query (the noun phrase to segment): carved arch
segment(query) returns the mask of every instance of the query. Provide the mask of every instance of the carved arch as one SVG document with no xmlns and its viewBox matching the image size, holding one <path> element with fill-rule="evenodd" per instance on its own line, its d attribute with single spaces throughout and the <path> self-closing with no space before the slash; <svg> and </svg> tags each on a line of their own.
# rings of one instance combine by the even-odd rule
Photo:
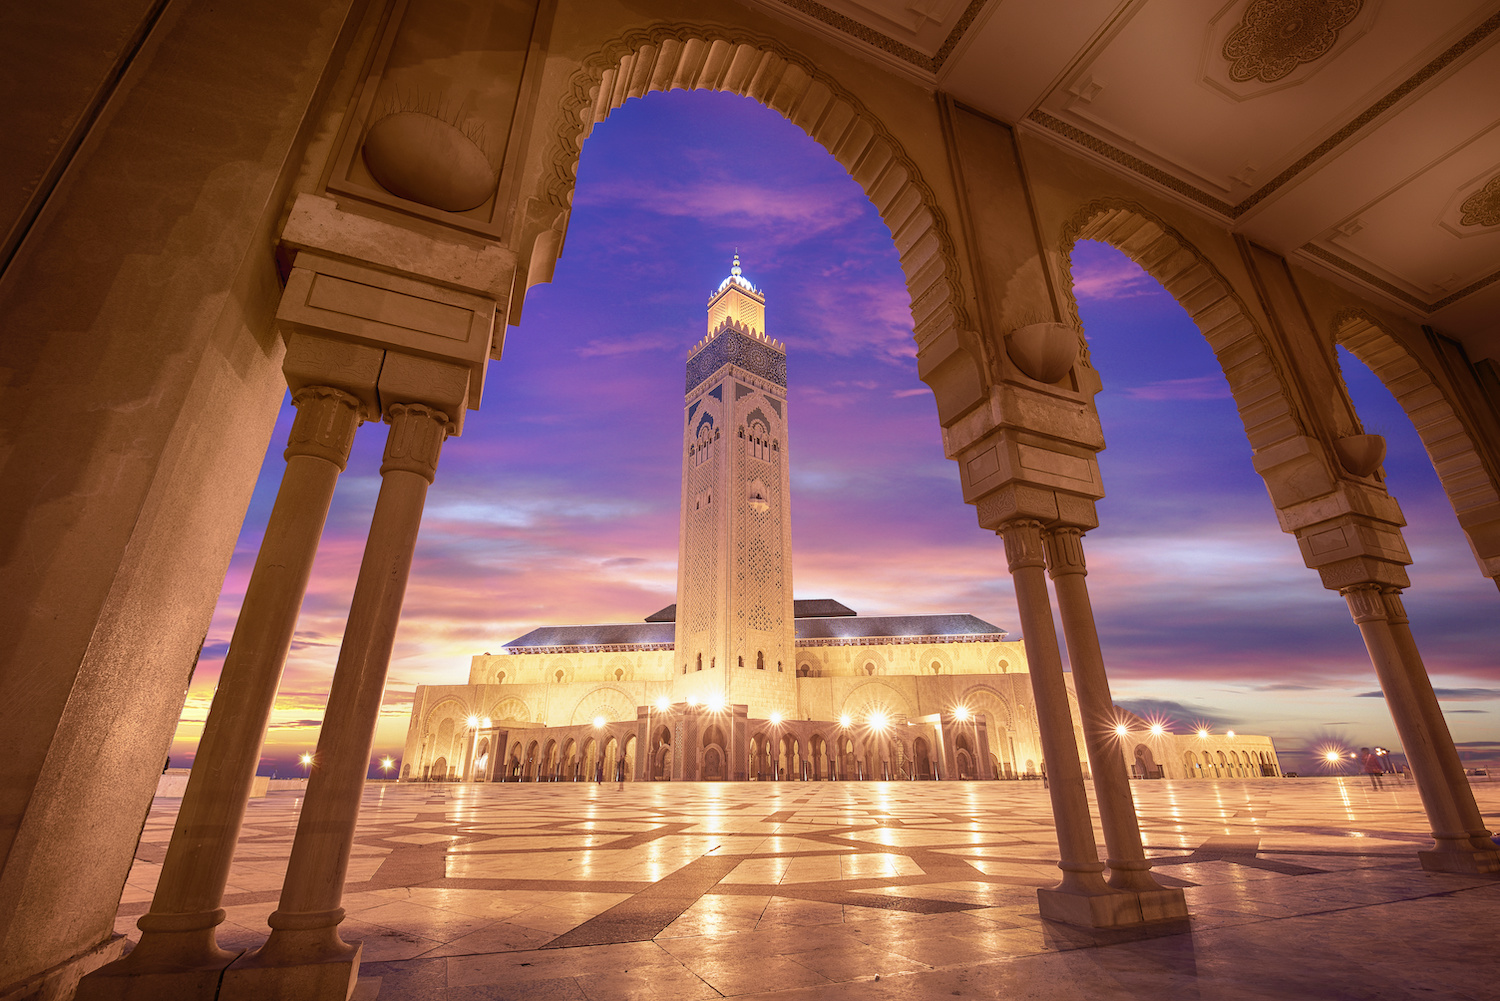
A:
<svg viewBox="0 0 1500 1001">
<path fill-rule="evenodd" d="M 1495 473 L 1488 466 L 1469 429 L 1426 367 L 1387 329 L 1362 309 L 1353 308 L 1340 311 L 1332 320 L 1334 343 L 1343 345 L 1386 386 L 1416 428 L 1484 576 L 1500 579 L 1500 494 Z"/>
<path fill-rule="evenodd" d="M 989 368 L 980 339 L 971 335 L 958 262 L 951 235 L 932 190 L 898 140 L 862 102 L 808 60 L 772 38 L 728 26 L 706 23 L 660 22 L 624 33 L 584 59 L 566 87 L 543 193 L 558 214 L 550 229 L 536 235 L 528 284 L 550 277 L 571 203 L 581 146 L 594 127 L 630 98 L 673 89 L 725 91 L 752 98 L 783 115 L 831 153 L 867 194 L 893 236 L 909 291 L 915 338 L 920 346 L 946 334 L 961 335 L 981 381 Z"/>
<path fill-rule="evenodd" d="M 1077 240 L 1088 239 L 1109 243 L 1127 255 L 1167 289 L 1188 313 L 1213 350 L 1228 381 L 1247 436 L 1254 452 L 1306 435 L 1305 424 L 1266 337 L 1243 300 L 1218 268 L 1178 231 L 1144 207 L 1120 198 L 1103 198 L 1085 204 L 1063 228 L 1059 249 L 1067 309 L 1072 322 L 1081 330 L 1071 277 L 1071 251 Z M 1086 345 L 1080 355 L 1084 364 L 1089 364 Z"/>
<path fill-rule="evenodd" d="M 440 717 L 446 718 L 465 719 L 471 715 L 472 710 L 465 701 L 454 695 L 445 695 L 426 711 L 424 723 L 424 734 L 432 734 L 441 722 Z"/>
<path fill-rule="evenodd" d="M 570 725 L 591 724 L 597 715 L 603 715 L 608 722 L 635 721 L 637 700 L 621 689 L 606 684 L 587 691 L 575 704 L 570 716 Z"/>
<path fill-rule="evenodd" d="M 853 687 L 845 697 L 840 713 L 852 716 L 858 724 L 862 723 L 869 710 L 878 709 L 886 713 L 888 718 L 896 716 L 911 716 L 910 702 L 901 692 L 889 685 L 879 682 L 867 681 Z"/>
</svg>

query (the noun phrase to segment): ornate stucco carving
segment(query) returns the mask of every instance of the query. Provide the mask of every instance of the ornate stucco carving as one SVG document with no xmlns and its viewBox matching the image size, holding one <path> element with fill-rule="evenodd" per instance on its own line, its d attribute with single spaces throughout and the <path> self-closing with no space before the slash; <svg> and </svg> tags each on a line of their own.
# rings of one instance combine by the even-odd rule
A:
<svg viewBox="0 0 1500 1001">
<path fill-rule="evenodd" d="M 1240 407 L 1243 417 L 1253 408 L 1259 415 L 1257 423 L 1245 427 L 1253 448 L 1260 449 L 1276 441 L 1307 432 L 1283 369 L 1243 299 L 1216 266 L 1179 232 L 1139 204 L 1115 197 L 1093 200 L 1081 207 L 1063 228 L 1058 252 L 1069 319 L 1082 331 L 1071 281 L 1071 251 L 1078 239 L 1097 239 L 1117 247 L 1161 283 L 1180 302 L 1194 302 L 1190 315 L 1221 361 L 1232 346 L 1249 337 L 1255 342 L 1255 349 L 1224 369 L 1239 406 L 1241 388 L 1253 372 L 1243 367 L 1252 363 L 1256 372 L 1274 376 L 1281 406 L 1270 410 L 1261 400 L 1256 408 Z M 1081 358 L 1088 365 L 1086 343 Z"/>
<path fill-rule="evenodd" d="M 593 128 L 626 99 L 661 89 L 717 89 L 751 97 L 784 114 L 837 157 L 869 196 L 896 237 L 911 298 L 918 342 L 949 328 L 972 329 L 966 312 L 957 257 L 949 228 L 934 194 L 901 144 L 858 98 L 820 71 L 816 65 L 771 38 L 718 24 L 661 22 L 627 32 L 581 62 L 564 92 L 544 188 L 546 200 L 562 211 L 570 207 L 581 145 Z M 936 296 L 944 305 L 930 306 Z"/>
<path fill-rule="evenodd" d="M 1224 58 L 1230 61 L 1229 75 L 1236 83 L 1254 80 L 1269 83 L 1285 78 L 1301 64 L 1314 61 L 1328 53 L 1337 41 L 1339 31 L 1357 17 L 1364 0 L 1252 0 L 1239 23 L 1226 40 L 1222 51 Z"/>
<path fill-rule="evenodd" d="M 1459 222 L 1460 226 L 1489 226 L 1500 225 L 1500 173 L 1492 178 L 1478 191 L 1471 195 L 1462 202 L 1460 209 L 1462 214 Z"/>
</svg>

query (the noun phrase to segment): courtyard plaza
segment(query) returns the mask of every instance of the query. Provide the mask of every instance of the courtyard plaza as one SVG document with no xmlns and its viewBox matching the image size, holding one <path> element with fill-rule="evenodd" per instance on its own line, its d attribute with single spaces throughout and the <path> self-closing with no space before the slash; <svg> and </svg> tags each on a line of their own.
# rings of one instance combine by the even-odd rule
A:
<svg viewBox="0 0 1500 1001">
<path fill-rule="evenodd" d="M 477 999 L 922 998 L 926 997 L 1244 999 L 1500 998 L 1500 963 L 1493 940 L 1500 885 L 1495 877 L 1427 873 L 1417 863 L 1425 822 L 1415 786 L 1390 776 L 1377 792 L 1363 776 L 1271 780 L 1132 782 L 1143 833 L 1158 881 L 1184 888 L 1193 918 L 1130 930 L 1090 931 L 1040 920 L 1035 890 L 1058 882 L 1057 849 L 1048 794 L 1041 782 L 722 783 L 368 784 L 345 889 L 343 938 L 364 943 L 356 999 Z M 230 950 L 259 946 L 278 896 L 302 799 L 293 789 L 251 801 L 227 891 L 219 942 Z M 181 800 L 158 797 L 146 821 L 115 927 L 130 938 L 149 903 Z M 1500 814 L 1500 787 L 1478 778 L 1474 791 L 1486 816 Z"/>
</svg>

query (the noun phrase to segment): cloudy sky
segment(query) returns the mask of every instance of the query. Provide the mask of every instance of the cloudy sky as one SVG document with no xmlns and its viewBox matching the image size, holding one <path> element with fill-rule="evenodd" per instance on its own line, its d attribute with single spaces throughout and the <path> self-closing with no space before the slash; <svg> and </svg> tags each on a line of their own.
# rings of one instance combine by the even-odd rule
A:
<svg viewBox="0 0 1500 1001">
<path fill-rule="evenodd" d="M 465 682 L 471 654 L 495 649 L 538 624 L 636 620 L 674 600 L 684 352 L 705 332 L 704 307 L 738 247 L 748 276 L 768 293 L 768 332 L 788 343 L 796 596 L 837 598 L 862 613 L 970 612 L 1019 634 L 1002 547 L 962 501 L 956 466 L 943 456 L 932 395 L 916 376 L 907 294 L 888 232 L 858 187 L 824 150 L 772 111 L 733 95 L 673 92 L 627 102 L 585 143 L 568 241 L 552 284 L 530 290 L 521 327 L 508 330 L 503 360 L 491 363 L 483 407 L 446 446 L 425 513 L 375 749 L 399 755 L 413 686 Z M 1088 536 L 1089 581 L 1116 700 L 1142 712 L 1275 737 L 1285 768 L 1311 770 L 1300 753 L 1325 741 L 1399 746 L 1360 639 L 1342 601 L 1302 564 L 1294 539 L 1280 532 L 1215 356 L 1175 300 L 1124 256 L 1102 244 L 1080 243 L 1074 251 L 1075 291 L 1103 391 L 1097 399 L 1109 448 L 1099 458 L 1109 496 L 1099 504 L 1101 527 Z M 1481 577 L 1412 426 L 1369 370 L 1342 354 L 1346 379 L 1367 426 L 1389 438 L 1388 482 L 1411 523 L 1405 535 L 1415 560 L 1405 604 L 1456 738 L 1471 759 L 1500 759 L 1500 621 L 1495 584 Z M 268 737 L 262 772 L 294 773 L 296 754 L 313 748 L 375 496 L 384 428 L 366 424 L 338 488 Z M 291 408 L 286 406 L 272 440 L 173 746 L 174 763 L 187 763 L 199 734 L 280 476 Z"/>
</svg>

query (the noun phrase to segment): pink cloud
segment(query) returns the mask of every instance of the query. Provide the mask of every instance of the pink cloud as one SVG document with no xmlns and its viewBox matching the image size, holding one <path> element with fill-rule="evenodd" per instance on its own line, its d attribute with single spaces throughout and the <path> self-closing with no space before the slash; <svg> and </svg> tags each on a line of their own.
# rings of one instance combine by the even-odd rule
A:
<svg viewBox="0 0 1500 1001">
<path fill-rule="evenodd" d="M 1161 293 L 1161 286 L 1137 265 L 1127 260 L 1090 260 L 1075 260 L 1073 271 L 1073 287 L 1075 296 L 1079 299 L 1106 300 L 1128 299 Z"/>
<path fill-rule="evenodd" d="M 1130 398 L 1153 401 L 1226 399 L 1231 397 L 1229 385 L 1223 375 L 1215 374 L 1199 377 L 1165 380 L 1145 385 L 1125 388 L 1125 394 Z"/>
</svg>

